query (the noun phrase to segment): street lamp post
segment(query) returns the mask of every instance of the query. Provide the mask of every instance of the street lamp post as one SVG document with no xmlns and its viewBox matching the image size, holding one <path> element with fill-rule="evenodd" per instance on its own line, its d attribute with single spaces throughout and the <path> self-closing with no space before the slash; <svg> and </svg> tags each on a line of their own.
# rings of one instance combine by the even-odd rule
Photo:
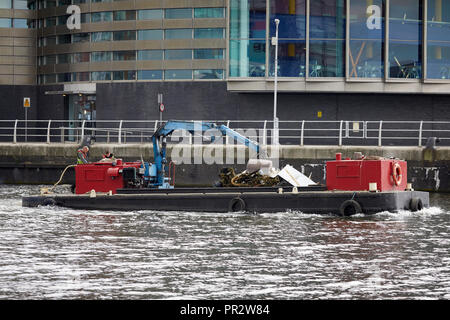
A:
<svg viewBox="0 0 450 320">
<path fill-rule="evenodd" d="M 279 19 L 275 19 L 274 21 L 276 26 L 275 37 L 272 37 L 272 45 L 275 45 L 275 52 L 274 75 L 274 96 L 273 125 L 273 129 L 272 144 L 274 145 L 278 145 L 279 143 L 279 127 L 277 113 L 277 99 L 278 65 L 278 28 L 280 20 Z"/>
</svg>

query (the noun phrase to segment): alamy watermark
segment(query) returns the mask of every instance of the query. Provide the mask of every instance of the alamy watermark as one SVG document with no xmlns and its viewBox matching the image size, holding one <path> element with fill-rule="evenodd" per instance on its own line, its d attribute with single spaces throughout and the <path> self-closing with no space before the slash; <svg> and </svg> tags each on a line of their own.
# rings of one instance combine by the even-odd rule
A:
<svg viewBox="0 0 450 320">
<path fill-rule="evenodd" d="M 75 5 L 71 5 L 67 7 L 66 13 L 70 15 L 67 20 L 66 25 L 69 30 L 80 30 L 81 28 L 81 10 L 79 6 Z"/>
</svg>

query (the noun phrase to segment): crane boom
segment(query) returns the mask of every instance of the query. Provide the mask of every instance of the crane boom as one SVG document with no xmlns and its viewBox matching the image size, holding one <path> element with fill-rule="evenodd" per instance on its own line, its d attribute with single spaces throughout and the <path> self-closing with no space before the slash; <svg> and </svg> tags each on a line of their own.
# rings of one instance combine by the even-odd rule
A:
<svg viewBox="0 0 450 320">
<path fill-rule="evenodd" d="M 209 122 L 191 121 L 173 120 L 169 120 L 159 127 L 152 136 L 154 159 L 157 170 L 157 185 L 164 185 L 164 169 L 166 162 L 166 143 L 165 138 L 173 133 L 173 131 L 180 129 L 185 130 L 194 135 L 200 133 L 203 135 L 203 133 L 209 130 L 217 130 L 224 136 L 228 136 L 232 138 L 237 142 L 242 144 L 254 150 L 259 155 L 266 156 L 259 144 L 224 125 L 219 125 Z"/>
</svg>

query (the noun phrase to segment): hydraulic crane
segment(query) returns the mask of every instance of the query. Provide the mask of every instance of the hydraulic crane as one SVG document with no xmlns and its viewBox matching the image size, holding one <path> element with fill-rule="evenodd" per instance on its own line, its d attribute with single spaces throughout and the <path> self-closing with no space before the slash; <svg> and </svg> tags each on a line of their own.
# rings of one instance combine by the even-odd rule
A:
<svg viewBox="0 0 450 320">
<path fill-rule="evenodd" d="M 258 143 L 251 140 L 237 132 L 224 125 L 218 125 L 214 123 L 206 122 L 183 121 L 177 120 L 169 120 L 157 128 L 152 137 L 154 160 L 151 171 L 157 177 L 153 179 L 152 187 L 169 188 L 170 186 L 168 180 L 165 176 L 165 166 L 167 162 L 166 157 L 166 138 L 173 133 L 174 130 L 181 129 L 187 131 L 193 135 L 198 134 L 202 135 L 209 130 L 215 130 L 219 132 L 224 136 L 231 137 L 237 142 L 242 144 L 254 150 L 259 157 L 267 158 L 267 156 Z M 215 138 L 212 135 L 212 140 Z"/>
</svg>

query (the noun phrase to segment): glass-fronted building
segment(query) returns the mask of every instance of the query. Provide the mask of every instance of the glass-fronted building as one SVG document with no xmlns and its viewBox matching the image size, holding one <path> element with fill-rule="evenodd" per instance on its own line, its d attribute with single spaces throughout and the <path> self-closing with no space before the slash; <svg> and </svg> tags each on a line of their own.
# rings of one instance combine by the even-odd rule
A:
<svg viewBox="0 0 450 320">
<path fill-rule="evenodd" d="M 311 90 L 349 92 L 373 91 L 392 92 L 435 92 L 437 87 L 431 84 L 450 84 L 450 1 L 438 0 L 280 0 L 254 1 L 231 0 L 229 8 L 229 63 L 228 74 L 230 82 L 228 88 L 232 90 L 259 90 L 270 89 L 270 85 L 273 81 L 275 69 L 274 62 L 275 47 L 271 42 L 275 35 L 275 19 L 279 19 L 278 36 L 278 61 L 277 76 L 281 78 L 280 89 L 287 91 L 306 91 Z M 449 90 L 450 86 L 439 87 Z"/>
<path fill-rule="evenodd" d="M 17 106 L 24 95 L 35 97 L 39 110 L 34 116 L 43 118 L 90 119 L 102 117 L 120 117 L 139 118 L 139 113 L 147 113 L 146 104 L 161 92 L 176 105 L 184 105 L 172 116 L 180 118 L 272 118 L 272 101 L 266 97 L 273 92 L 276 71 L 280 96 L 280 117 L 288 119 L 315 119 L 319 108 L 324 119 L 339 119 L 339 114 L 363 98 L 378 108 L 394 105 L 407 112 L 399 112 L 395 117 L 420 119 L 423 104 L 437 107 L 423 118 L 437 118 L 450 104 L 450 1 L 446 0 L 0 0 L 0 98 Z M 123 111 L 126 104 L 139 106 L 133 114 Z M 362 118 L 369 115 L 359 110 L 348 114 Z M 278 39 L 274 39 L 276 32 L 275 19 L 279 19 Z M 20 118 L 24 111 L 18 107 L 15 118 Z M 278 50 L 278 66 L 274 64 L 276 47 Z M 373 111 L 371 118 L 379 117 L 379 111 Z M 415 112 L 407 106 L 417 105 Z M 49 109 L 48 105 L 56 106 L 56 111 Z M 175 112 L 169 107 L 166 113 Z M 152 110 L 152 117 L 159 118 Z"/>
</svg>

